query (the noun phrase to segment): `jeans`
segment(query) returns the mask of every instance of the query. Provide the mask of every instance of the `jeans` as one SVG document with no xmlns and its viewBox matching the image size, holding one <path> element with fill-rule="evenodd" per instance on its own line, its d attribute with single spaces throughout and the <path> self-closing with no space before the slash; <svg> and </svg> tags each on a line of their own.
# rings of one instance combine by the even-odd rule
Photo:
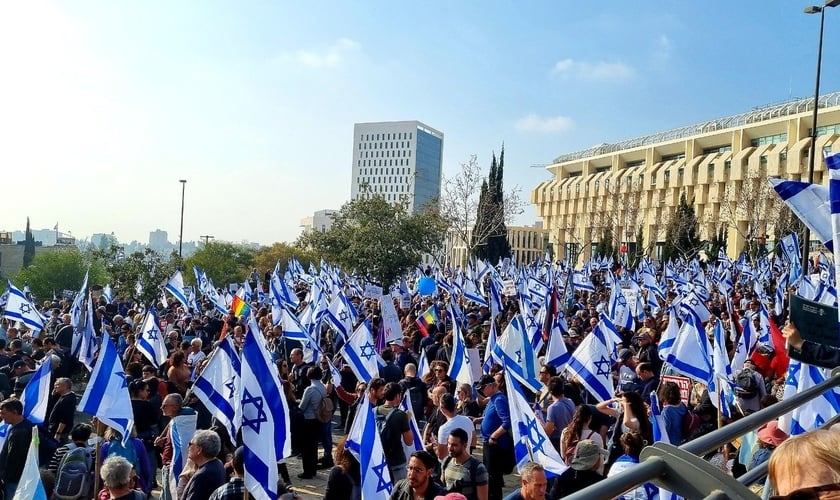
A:
<svg viewBox="0 0 840 500">
<path fill-rule="evenodd" d="M 392 483 L 396 483 L 399 480 L 407 478 L 407 463 L 403 463 L 403 464 L 391 467 L 389 469 L 391 475 L 391 479 Z"/>
</svg>

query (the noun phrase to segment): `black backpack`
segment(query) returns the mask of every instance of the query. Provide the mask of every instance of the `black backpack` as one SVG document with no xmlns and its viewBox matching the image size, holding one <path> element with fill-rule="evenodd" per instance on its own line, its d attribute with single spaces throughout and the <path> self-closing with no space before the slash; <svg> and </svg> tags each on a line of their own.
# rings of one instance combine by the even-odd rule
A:
<svg viewBox="0 0 840 500">
<path fill-rule="evenodd" d="M 392 434 L 388 424 L 392 415 L 399 409 L 397 408 L 393 408 L 385 415 L 378 411 L 374 411 L 376 426 L 380 436 L 381 442 L 385 456 L 387 457 L 395 448 L 398 443 L 394 441 L 400 437 L 398 436 L 392 436 Z"/>
<path fill-rule="evenodd" d="M 736 377 L 736 384 L 735 391 L 736 395 L 747 400 L 753 398 L 757 395 L 759 390 L 758 383 L 755 376 L 756 372 L 749 368 L 744 368 Z"/>
<path fill-rule="evenodd" d="M 61 500 L 73 500 L 90 497 L 90 492 L 92 481 L 92 467 L 93 461 L 90 449 L 70 443 L 68 447 L 68 451 L 62 458 L 57 468 L 55 477 L 54 498 Z"/>
</svg>

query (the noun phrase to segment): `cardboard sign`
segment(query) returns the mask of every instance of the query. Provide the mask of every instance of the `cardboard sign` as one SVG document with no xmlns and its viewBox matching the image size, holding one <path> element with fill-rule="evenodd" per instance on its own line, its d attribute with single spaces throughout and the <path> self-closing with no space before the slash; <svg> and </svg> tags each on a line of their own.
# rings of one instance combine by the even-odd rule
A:
<svg viewBox="0 0 840 500">
<path fill-rule="evenodd" d="M 503 281 L 503 294 L 507 296 L 516 296 L 518 292 L 514 280 L 508 279 Z"/>
<path fill-rule="evenodd" d="M 400 296 L 400 308 L 405 310 L 406 309 L 410 309 L 412 304 L 412 299 L 410 294 L 404 294 Z"/>
<path fill-rule="evenodd" d="M 379 299 L 383 294 L 383 287 L 367 284 L 366 283 L 364 291 L 364 298 L 372 298 Z"/>
<path fill-rule="evenodd" d="M 668 381 L 676 383 L 680 390 L 681 401 L 688 406 L 690 394 L 693 387 L 693 383 L 691 379 L 687 377 L 668 375 L 662 375 L 660 378 L 660 385 L 664 382 Z"/>
</svg>

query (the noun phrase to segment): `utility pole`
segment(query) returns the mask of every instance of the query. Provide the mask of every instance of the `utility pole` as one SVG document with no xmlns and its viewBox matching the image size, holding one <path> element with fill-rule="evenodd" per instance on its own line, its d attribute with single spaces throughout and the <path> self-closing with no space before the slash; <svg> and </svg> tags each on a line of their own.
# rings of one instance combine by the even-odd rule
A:
<svg viewBox="0 0 840 500">
<path fill-rule="evenodd" d="M 214 239 L 214 236 L 210 235 L 203 235 L 198 237 L 204 239 L 205 246 L 207 245 L 210 239 Z"/>
</svg>

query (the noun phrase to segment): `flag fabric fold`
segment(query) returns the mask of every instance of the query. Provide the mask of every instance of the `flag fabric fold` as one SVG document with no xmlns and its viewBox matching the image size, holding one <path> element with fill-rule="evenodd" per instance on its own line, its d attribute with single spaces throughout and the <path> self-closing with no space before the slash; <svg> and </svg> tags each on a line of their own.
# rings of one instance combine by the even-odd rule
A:
<svg viewBox="0 0 840 500">
<path fill-rule="evenodd" d="M 52 355 L 45 357 L 42 363 L 29 380 L 20 398 L 23 406 L 23 416 L 31 422 L 35 424 L 41 424 L 45 422 L 47 408 L 52 390 L 51 375 L 52 365 L 51 361 Z"/>
<path fill-rule="evenodd" d="M 221 340 L 202 371 L 198 376 L 193 386 L 193 392 L 204 404 L 209 412 L 223 425 L 227 428 L 230 436 L 236 436 L 241 422 L 241 415 L 236 412 L 235 402 L 241 400 L 240 389 L 241 360 L 229 336 Z"/>
<path fill-rule="evenodd" d="M 39 437 L 37 425 L 32 427 L 32 439 L 27 453 L 23 470 L 15 492 L 11 500 L 46 500 L 47 498 L 45 489 L 40 474 L 38 460 Z"/>
<path fill-rule="evenodd" d="M 164 339 L 164 336 L 159 326 L 156 310 L 154 306 L 150 306 L 145 318 L 142 328 L 137 337 L 137 349 L 145 355 L 152 363 L 155 367 L 159 367 L 167 361 L 168 353 Z"/>
<path fill-rule="evenodd" d="M 97 417 L 100 421 L 120 432 L 124 445 L 128 442 L 134 422 L 133 411 L 127 386 L 126 378 L 115 345 L 107 340 L 103 342 L 89 382 L 78 406 L 78 411 Z"/>
</svg>

